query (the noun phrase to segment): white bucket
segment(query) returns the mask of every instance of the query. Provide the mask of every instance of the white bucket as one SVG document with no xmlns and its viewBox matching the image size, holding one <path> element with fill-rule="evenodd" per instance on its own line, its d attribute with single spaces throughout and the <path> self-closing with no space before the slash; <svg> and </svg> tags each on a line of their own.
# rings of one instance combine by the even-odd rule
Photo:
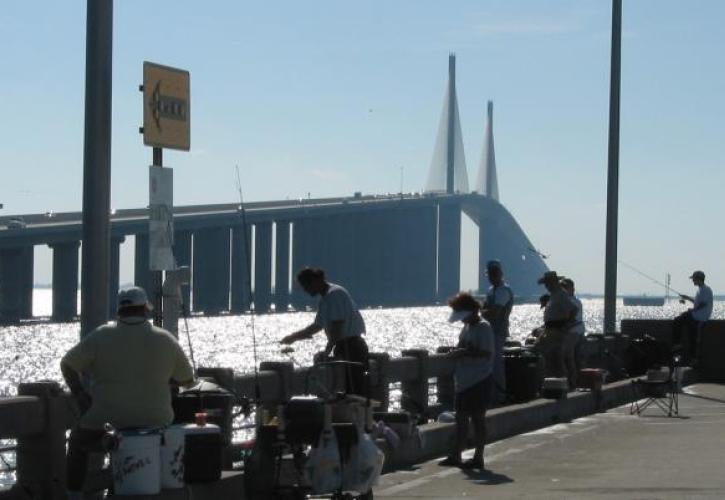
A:
<svg viewBox="0 0 725 500">
<path fill-rule="evenodd" d="M 174 489 L 183 488 L 185 484 L 184 479 L 184 462 L 185 432 L 184 425 L 174 425 L 167 428 L 163 431 L 163 440 L 161 448 L 161 487 L 165 489 Z"/>
<path fill-rule="evenodd" d="M 134 431 L 136 432 L 119 432 L 118 448 L 111 453 L 111 457 L 115 495 L 151 495 L 158 494 L 161 489 L 160 458 L 160 447 L 161 435 L 157 432 Z"/>
</svg>

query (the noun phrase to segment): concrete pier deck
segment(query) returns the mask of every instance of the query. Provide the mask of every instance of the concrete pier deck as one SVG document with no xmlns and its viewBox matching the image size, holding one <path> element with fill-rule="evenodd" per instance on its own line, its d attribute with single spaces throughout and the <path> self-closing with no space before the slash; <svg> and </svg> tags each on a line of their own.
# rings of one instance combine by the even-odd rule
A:
<svg viewBox="0 0 725 500">
<path fill-rule="evenodd" d="M 384 475 L 374 497 L 407 499 L 512 498 L 560 499 L 565 498 L 665 499 L 694 498 L 725 498 L 725 385 L 697 384 L 685 389 L 685 394 L 680 395 L 680 417 L 667 418 L 656 408 L 650 408 L 640 417 L 629 415 L 629 405 L 591 416 L 507 439 L 489 445 L 486 450 L 486 471 L 463 471 L 453 468 L 441 468 L 434 460 L 412 469 Z"/>
</svg>

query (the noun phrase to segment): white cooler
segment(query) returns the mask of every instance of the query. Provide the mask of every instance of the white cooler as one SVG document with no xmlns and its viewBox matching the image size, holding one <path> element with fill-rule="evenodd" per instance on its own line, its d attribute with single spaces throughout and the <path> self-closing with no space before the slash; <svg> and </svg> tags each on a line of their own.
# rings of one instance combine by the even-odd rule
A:
<svg viewBox="0 0 725 500">
<path fill-rule="evenodd" d="M 140 431 L 123 431 L 118 433 L 118 448 L 111 453 L 111 458 L 115 495 L 154 495 L 159 493 L 161 489 L 161 474 L 160 451 L 161 435 L 157 430 Z"/>
</svg>

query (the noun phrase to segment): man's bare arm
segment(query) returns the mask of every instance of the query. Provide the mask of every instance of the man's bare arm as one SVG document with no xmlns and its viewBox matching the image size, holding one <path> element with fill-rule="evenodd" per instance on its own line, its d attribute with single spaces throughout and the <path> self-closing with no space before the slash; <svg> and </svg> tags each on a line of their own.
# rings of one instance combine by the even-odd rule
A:
<svg viewBox="0 0 725 500">
<path fill-rule="evenodd" d="M 84 414 L 90 406 L 91 402 L 91 398 L 90 396 L 83 386 L 81 379 L 80 374 L 71 367 L 70 365 L 63 361 L 61 361 L 60 367 L 63 378 L 71 393 L 76 399 L 79 407 Z"/>
<path fill-rule="evenodd" d="M 305 339 L 310 338 L 315 334 L 322 330 L 322 327 L 313 323 L 304 328 L 284 337 L 284 338 L 280 340 L 280 344 L 291 344 L 297 341 Z"/>
</svg>

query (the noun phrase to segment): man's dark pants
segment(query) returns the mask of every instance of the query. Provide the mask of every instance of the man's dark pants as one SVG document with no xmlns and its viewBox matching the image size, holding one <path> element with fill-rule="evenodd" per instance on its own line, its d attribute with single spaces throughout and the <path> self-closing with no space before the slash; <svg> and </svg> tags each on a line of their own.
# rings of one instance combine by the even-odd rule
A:
<svg viewBox="0 0 725 500">
<path fill-rule="evenodd" d="M 334 358 L 362 364 L 361 369 L 350 370 L 346 379 L 346 389 L 348 393 L 356 394 L 366 396 L 365 372 L 368 370 L 369 358 L 369 354 L 368 347 L 364 339 L 360 336 L 355 336 L 342 339 L 335 344 L 333 354 Z"/>
<path fill-rule="evenodd" d="M 68 491 L 82 491 L 84 483 L 86 478 L 88 466 L 88 458 L 91 453 L 103 453 L 102 441 L 105 431 L 103 430 L 76 428 L 71 431 L 68 445 L 67 460 L 67 473 L 66 477 L 67 487 Z"/>
<path fill-rule="evenodd" d="M 698 338 L 702 323 L 696 320 L 692 315 L 691 311 L 689 310 L 676 317 L 673 323 L 673 344 L 678 345 L 682 347 L 686 362 L 691 362 L 696 360 L 697 356 Z"/>
</svg>

